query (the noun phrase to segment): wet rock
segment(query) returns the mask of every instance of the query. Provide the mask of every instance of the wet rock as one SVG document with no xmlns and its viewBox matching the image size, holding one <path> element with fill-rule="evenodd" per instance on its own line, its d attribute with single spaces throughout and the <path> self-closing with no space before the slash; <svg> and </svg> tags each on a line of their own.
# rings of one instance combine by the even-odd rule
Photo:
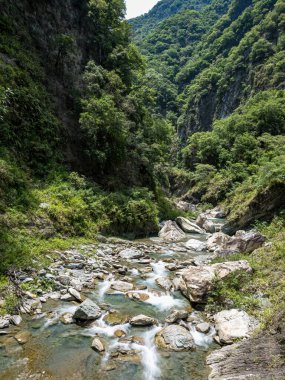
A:
<svg viewBox="0 0 285 380">
<path fill-rule="evenodd" d="M 159 232 L 159 234 L 158 234 L 161 239 L 168 241 L 179 241 L 183 240 L 186 236 L 182 229 L 174 222 L 172 221 L 167 221 Z"/>
<path fill-rule="evenodd" d="M 191 233 L 204 234 L 205 232 L 204 230 L 195 223 L 183 217 L 178 217 L 177 219 L 176 217 L 176 222 L 181 229 L 185 232 L 187 233 Z"/>
<path fill-rule="evenodd" d="M 185 244 L 186 248 L 199 252 L 206 250 L 207 246 L 208 245 L 204 242 L 194 239 L 189 239 Z"/>
<path fill-rule="evenodd" d="M 101 310 L 96 303 L 95 303 L 89 299 L 86 299 L 76 310 L 73 316 L 75 319 L 84 320 L 82 321 L 91 320 L 95 320 L 99 318 L 102 314 Z"/>
<path fill-rule="evenodd" d="M 7 318 L 8 319 L 0 317 L 0 329 L 4 329 L 8 327 L 9 327 L 9 319 Z"/>
<path fill-rule="evenodd" d="M 189 314 L 187 310 L 174 310 L 166 319 L 165 321 L 168 323 L 174 323 L 182 319 L 187 319 L 188 315 Z"/>
<path fill-rule="evenodd" d="M 120 250 L 119 257 L 120 257 L 124 259 L 131 260 L 142 258 L 144 255 L 143 253 L 135 249 L 127 248 L 129 249 L 125 249 L 121 251 Z"/>
<path fill-rule="evenodd" d="M 160 348 L 167 349 L 175 351 L 183 351 L 190 350 L 194 348 L 194 342 L 192 337 L 189 331 L 185 328 L 181 326 L 177 325 L 169 325 L 161 330 L 156 336 L 155 339 L 156 345 Z"/>
<path fill-rule="evenodd" d="M 105 350 L 105 348 L 103 343 L 100 338 L 96 337 L 95 337 L 92 342 L 91 346 L 93 350 L 100 352 L 106 351 Z"/>
<path fill-rule="evenodd" d="M 155 282 L 156 282 L 158 286 L 159 286 L 163 289 L 167 291 L 170 291 L 173 287 L 172 281 L 167 277 L 158 277 L 160 278 L 156 278 Z"/>
<path fill-rule="evenodd" d="M 22 323 L 22 317 L 19 315 L 14 315 L 10 317 L 10 321 L 13 325 L 18 326 Z"/>
<path fill-rule="evenodd" d="M 82 297 L 80 293 L 75 289 L 73 288 L 69 288 L 68 291 L 70 295 L 74 297 L 77 301 L 82 302 Z"/>
<path fill-rule="evenodd" d="M 127 297 L 136 301 L 140 301 L 143 302 L 147 301 L 150 297 L 147 293 L 135 292 L 128 292 L 127 295 Z"/>
<path fill-rule="evenodd" d="M 148 316 L 143 315 L 139 315 L 134 317 L 130 320 L 130 324 L 134 326 L 150 326 L 155 324 L 158 322 L 155 319 Z"/>
<path fill-rule="evenodd" d="M 31 333 L 27 331 L 24 331 L 17 333 L 15 336 L 16 341 L 20 344 L 22 345 L 26 344 L 31 336 Z"/>
<path fill-rule="evenodd" d="M 209 323 L 205 322 L 204 323 L 200 323 L 196 325 L 196 329 L 199 333 L 200 332 L 204 334 L 206 334 L 210 331 L 211 327 Z"/>
<path fill-rule="evenodd" d="M 111 284 L 111 289 L 121 292 L 127 292 L 133 289 L 133 284 L 127 283 L 129 282 L 120 281 L 116 281 Z"/>
<path fill-rule="evenodd" d="M 180 283 L 180 289 L 185 296 L 192 302 L 197 303 L 202 303 L 206 301 L 206 297 L 208 292 L 212 288 L 214 279 L 218 278 L 222 279 L 228 276 L 228 275 L 237 271 L 251 272 L 252 270 L 249 264 L 246 260 L 241 260 L 243 261 L 239 261 L 220 263 L 206 266 L 190 267 L 183 270 Z"/>
<path fill-rule="evenodd" d="M 75 299 L 71 294 L 67 293 L 68 294 L 64 294 L 63 297 L 62 295 L 60 299 L 63 301 L 64 301 L 68 302 L 75 301 Z"/>
<path fill-rule="evenodd" d="M 128 321 L 128 317 L 126 316 L 124 316 L 117 312 L 109 312 L 104 318 L 104 320 L 107 324 L 112 326 L 119 325 L 126 323 Z"/>
<path fill-rule="evenodd" d="M 74 323 L 73 314 L 68 312 L 66 313 L 65 313 L 60 316 L 60 320 L 63 324 L 68 325 Z"/>
<path fill-rule="evenodd" d="M 221 343 L 230 344 L 236 339 L 239 339 L 249 337 L 250 335 L 258 325 L 258 321 L 254 318 L 248 315 L 246 312 L 235 309 L 230 310 L 226 310 L 218 313 L 214 315 L 214 320 L 216 329 Z"/>
<path fill-rule="evenodd" d="M 126 335 L 126 333 L 122 330 L 119 329 L 115 331 L 114 335 L 118 338 L 120 338 Z"/>
</svg>

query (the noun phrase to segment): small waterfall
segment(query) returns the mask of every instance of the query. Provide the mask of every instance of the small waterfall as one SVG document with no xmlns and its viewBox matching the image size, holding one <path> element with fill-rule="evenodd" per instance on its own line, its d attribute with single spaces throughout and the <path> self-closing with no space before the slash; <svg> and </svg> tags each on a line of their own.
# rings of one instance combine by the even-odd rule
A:
<svg viewBox="0 0 285 380">
<path fill-rule="evenodd" d="M 82 335 L 93 336 L 97 334 L 101 334 L 106 336 L 109 337 L 113 337 L 116 331 L 118 330 L 122 330 L 126 333 L 127 333 L 130 327 L 130 326 L 129 322 L 124 324 L 111 326 L 107 324 L 104 320 L 104 317 L 109 313 L 105 313 L 89 328 L 85 329 Z"/>
<path fill-rule="evenodd" d="M 111 274 L 109 274 L 105 280 L 101 283 L 99 285 L 99 290 L 98 295 L 100 300 L 102 300 L 103 299 L 106 292 L 110 287 L 113 281 L 114 276 Z"/>
<path fill-rule="evenodd" d="M 144 333 L 142 336 L 146 344 L 143 346 L 137 344 L 133 344 L 132 347 L 141 351 L 142 364 L 144 369 L 144 376 L 145 380 L 155 380 L 160 376 L 161 372 L 159 365 L 159 355 L 155 345 L 154 338 L 157 332 L 161 330 L 161 327 L 156 326 Z"/>
<path fill-rule="evenodd" d="M 189 324 L 190 332 L 196 345 L 204 348 L 208 348 L 213 342 L 213 337 L 215 336 L 216 332 L 214 328 L 212 326 L 211 329 L 207 334 L 203 334 L 203 333 L 197 331 L 194 325 Z"/>
</svg>

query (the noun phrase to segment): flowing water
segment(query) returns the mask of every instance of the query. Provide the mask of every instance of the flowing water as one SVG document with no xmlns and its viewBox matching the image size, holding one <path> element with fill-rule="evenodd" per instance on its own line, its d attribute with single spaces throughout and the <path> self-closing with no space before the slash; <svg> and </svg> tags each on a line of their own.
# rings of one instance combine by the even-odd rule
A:
<svg viewBox="0 0 285 380">
<path fill-rule="evenodd" d="M 171 352 L 158 349 L 155 344 L 155 335 L 165 324 L 165 319 L 173 309 L 186 309 L 190 306 L 188 301 L 178 292 L 167 292 L 158 287 L 155 281 L 158 277 L 172 277 L 176 274 L 167 269 L 167 258 L 175 256 L 176 260 L 180 261 L 199 256 L 193 252 L 189 257 L 189 252 L 176 250 L 175 245 L 163 246 L 160 251 L 154 253 L 150 252 L 151 261 L 149 265 L 153 270 L 142 275 L 140 269 L 145 266 L 135 261 L 123 261 L 123 265 L 128 265 L 128 277 L 132 278 L 134 285 L 140 289 L 132 292 L 149 296 L 144 302 L 137 301 L 128 297 L 124 293 L 115 291 L 110 292 L 110 286 L 118 277 L 113 273 L 108 274 L 104 281 L 99 281 L 94 289 L 84 294 L 106 310 L 100 319 L 89 324 L 81 326 L 74 324 L 65 325 L 59 320 L 63 313 L 73 313 L 78 305 L 74 303 L 50 300 L 44 305 L 43 315 L 26 317 L 21 327 L 10 328 L 8 335 L 0 336 L 0 378 L 4 380 L 44 379 L 63 380 L 67 379 L 86 380 L 108 379 L 113 380 L 154 380 L 159 379 L 168 380 L 205 380 L 208 376 L 208 370 L 205 364 L 206 356 L 213 346 L 213 336 L 215 332 L 211 330 L 207 335 L 199 333 L 193 324 L 189 323 L 189 328 L 197 348 L 193 351 L 181 352 Z M 142 314 L 155 318 L 159 325 L 152 327 L 132 327 L 127 321 L 130 317 Z M 91 349 L 92 338 L 98 334 L 104 343 L 106 348 L 105 352 L 100 354 Z M 28 331 L 31 335 L 25 345 L 19 345 L 13 337 L 17 331 Z M 114 312 L 121 317 L 122 323 L 112 325 L 104 320 L 109 314 Z M 117 330 L 121 330 L 124 337 L 119 339 L 114 335 Z"/>
</svg>

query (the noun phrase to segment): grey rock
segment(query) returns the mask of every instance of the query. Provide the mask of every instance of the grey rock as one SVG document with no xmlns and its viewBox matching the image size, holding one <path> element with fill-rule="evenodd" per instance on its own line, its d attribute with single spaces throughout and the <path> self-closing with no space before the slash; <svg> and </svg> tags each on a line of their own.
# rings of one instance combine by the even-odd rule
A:
<svg viewBox="0 0 285 380">
<path fill-rule="evenodd" d="M 183 217 L 178 217 L 177 219 L 176 217 L 176 222 L 181 229 L 185 232 L 187 233 L 191 233 L 204 234 L 205 232 L 205 230 L 204 230 L 195 223 Z"/>
<path fill-rule="evenodd" d="M 73 288 L 69 288 L 68 291 L 69 294 L 74 297 L 77 301 L 82 302 L 82 297 L 80 293 L 75 289 Z"/>
<path fill-rule="evenodd" d="M 177 325 L 169 325 L 161 330 L 155 337 L 155 341 L 158 347 L 175 351 L 183 351 L 190 350 L 194 348 L 194 342 L 192 337 L 189 331 L 185 328 L 181 326 Z"/>
<path fill-rule="evenodd" d="M 133 284 L 127 283 L 129 282 L 121 281 L 116 281 L 111 284 L 111 289 L 121 292 L 127 292 L 133 289 Z"/>
<path fill-rule="evenodd" d="M 215 278 L 219 278 L 222 279 L 228 276 L 228 275 L 237 271 L 251 272 L 252 270 L 249 264 L 245 259 L 241 261 L 235 261 L 195 267 L 191 265 L 189 268 L 182 270 L 180 285 L 180 289 L 185 296 L 192 302 L 198 303 L 202 303 L 206 301 L 207 294 L 212 287 Z"/>
<path fill-rule="evenodd" d="M 105 351 L 105 348 L 103 342 L 99 339 L 101 338 L 95 337 L 92 342 L 91 347 L 96 351 L 101 352 Z"/>
<path fill-rule="evenodd" d="M 22 319 L 20 315 L 14 315 L 10 317 L 10 322 L 16 326 L 18 326 L 22 323 Z"/>
<path fill-rule="evenodd" d="M 91 300 L 90 299 L 86 299 L 76 310 L 73 316 L 75 319 L 84 320 L 95 320 L 99 318 L 102 314 L 101 310 L 98 305 Z"/>
<path fill-rule="evenodd" d="M 130 323 L 131 325 L 136 326 L 150 326 L 155 324 L 158 322 L 155 319 L 148 316 L 143 315 L 139 315 L 132 318 L 131 317 Z"/>
<path fill-rule="evenodd" d="M 210 331 L 211 327 L 209 323 L 205 322 L 201 323 L 200 323 L 196 325 L 196 330 L 199 332 L 206 334 Z"/>
<path fill-rule="evenodd" d="M 10 324 L 8 319 L 2 318 L 0 316 L 0 329 L 3 329 L 9 327 L 9 323 Z"/>
<path fill-rule="evenodd" d="M 125 249 L 121 251 L 120 250 L 119 257 L 120 257 L 124 259 L 131 260 L 142 258 L 144 255 L 143 253 L 135 249 L 133 249 L 127 248 L 129 249 Z"/>
<path fill-rule="evenodd" d="M 173 287 L 172 281 L 167 277 L 160 277 L 155 280 L 158 286 L 159 286 L 163 289 L 167 291 L 170 291 Z"/>
<path fill-rule="evenodd" d="M 221 343 L 229 344 L 233 343 L 235 339 L 239 339 L 249 337 L 250 335 L 258 325 L 258 321 L 254 318 L 248 315 L 246 312 L 235 309 L 221 311 L 214 315 L 215 328 L 216 328 Z"/>
<path fill-rule="evenodd" d="M 166 322 L 169 323 L 174 323 L 178 321 L 179 320 L 187 319 L 188 315 L 189 314 L 187 310 L 175 310 L 166 318 Z"/>
<path fill-rule="evenodd" d="M 175 222 L 171 221 L 167 221 L 159 232 L 159 234 L 158 234 L 161 239 L 174 242 L 175 241 L 179 241 L 183 240 L 186 236 L 185 234 L 179 226 Z"/>
<path fill-rule="evenodd" d="M 192 250 L 199 252 L 206 250 L 207 246 L 208 245 L 204 242 L 194 239 L 189 239 L 185 244 L 186 248 Z"/>
</svg>

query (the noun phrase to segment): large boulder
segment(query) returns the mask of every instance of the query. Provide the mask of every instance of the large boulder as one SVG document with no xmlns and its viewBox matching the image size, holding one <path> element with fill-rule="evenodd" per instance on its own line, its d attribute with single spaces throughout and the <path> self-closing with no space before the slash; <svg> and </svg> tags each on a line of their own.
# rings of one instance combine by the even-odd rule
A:
<svg viewBox="0 0 285 380">
<path fill-rule="evenodd" d="M 239 271 L 251 272 L 252 270 L 249 264 L 246 260 L 241 260 L 243 261 L 239 261 L 220 263 L 211 265 L 199 266 L 197 267 L 191 266 L 186 269 L 182 271 L 180 282 L 180 289 L 185 296 L 192 302 L 197 303 L 204 303 L 206 300 L 207 293 L 212 289 L 214 280 L 216 278 L 222 279 L 226 277 L 230 274 Z"/>
<path fill-rule="evenodd" d="M 185 244 L 186 248 L 191 250 L 199 252 L 203 251 L 207 249 L 207 244 L 204 242 L 194 239 L 189 239 Z"/>
<path fill-rule="evenodd" d="M 183 240 L 186 236 L 185 234 L 175 222 L 171 221 L 166 221 L 164 225 L 158 234 L 161 239 L 168 241 L 179 241 Z"/>
<path fill-rule="evenodd" d="M 143 315 L 139 315 L 134 317 L 130 320 L 130 324 L 134 326 L 150 326 L 155 324 L 158 322 L 155 319 L 148 316 Z"/>
<path fill-rule="evenodd" d="M 213 252 L 225 246 L 225 245 L 231 238 L 230 236 L 225 234 L 222 232 L 218 232 L 216 233 L 215 233 L 208 239 L 207 244 L 207 249 L 212 252 Z"/>
<path fill-rule="evenodd" d="M 159 277 L 157 278 L 156 278 L 155 282 L 156 282 L 158 286 L 167 291 L 169 291 L 173 288 L 173 284 L 171 280 L 167 277 Z"/>
<path fill-rule="evenodd" d="M 223 248 L 227 250 L 235 252 L 239 252 L 250 253 L 259 248 L 263 245 L 265 241 L 265 237 L 258 232 L 251 231 L 247 232 L 243 231 L 237 231 L 237 233 L 227 242 L 226 243 Z"/>
<path fill-rule="evenodd" d="M 144 255 L 143 253 L 135 249 L 129 248 L 127 249 L 123 249 L 125 250 L 120 251 L 119 256 L 120 257 L 124 259 L 131 260 L 133 260 L 138 259 L 143 257 Z"/>
<path fill-rule="evenodd" d="M 176 220 L 176 222 L 181 229 L 186 233 L 194 233 L 203 234 L 206 232 L 196 224 L 187 219 L 183 217 L 177 217 Z"/>
<path fill-rule="evenodd" d="M 74 319 L 76 319 L 84 321 L 91 320 L 95 320 L 101 317 L 102 313 L 101 310 L 98 305 L 91 300 L 90 299 L 86 299 L 76 310 L 73 316 Z"/>
<path fill-rule="evenodd" d="M 229 344 L 233 343 L 236 339 L 240 339 L 249 337 L 253 330 L 257 327 L 258 323 L 256 319 L 248 315 L 246 312 L 235 309 L 230 310 L 225 310 L 218 313 L 214 315 L 215 327 L 219 337 L 220 342 L 225 344 Z"/>
<path fill-rule="evenodd" d="M 116 281 L 111 284 L 111 289 L 115 290 L 116 291 L 123 292 L 127 292 L 133 289 L 133 284 L 127 283 L 129 282 L 121 281 Z"/>
<path fill-rule="evenodd" d="M 189 331 L 185 328 L 181 326 L 177 325 L 169 325 L 158 332 L 155 338 L 156 345 L 161 348 L 176 351 L 185 351 L 190 350 L 194 348 L 194 342 L 192 336 Z"/>
</svg>

